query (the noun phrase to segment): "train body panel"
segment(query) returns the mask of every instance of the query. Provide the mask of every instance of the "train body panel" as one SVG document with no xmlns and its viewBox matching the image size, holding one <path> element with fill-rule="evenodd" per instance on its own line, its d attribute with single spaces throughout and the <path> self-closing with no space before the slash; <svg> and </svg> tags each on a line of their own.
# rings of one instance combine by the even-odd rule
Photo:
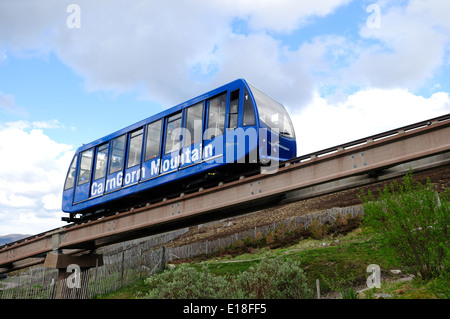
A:
<svg viewBox="0 0 450 319">
<path fill-rule="evenodd" d="M 269 164 L 289 159 L 296 156 L 296 145 L 294 129 L 288 114 L 283 106 L 243 80 L 239 79 L 118 131 L 81 147 L 76 152 L 68 171 L 62 198 L 62 210 L 67 213 L 84 215 L 107 209 L 114 209 L 120 203 L 144 201 L 161 195 L 156 193 L 165 191 L 173 186 L 186 187 L 195 182 L 199 183 L 208 176 L 219 172 L 223 173 L 232 172 L 236 174 L 247 169 L 249 165 Z"/>
</svg>

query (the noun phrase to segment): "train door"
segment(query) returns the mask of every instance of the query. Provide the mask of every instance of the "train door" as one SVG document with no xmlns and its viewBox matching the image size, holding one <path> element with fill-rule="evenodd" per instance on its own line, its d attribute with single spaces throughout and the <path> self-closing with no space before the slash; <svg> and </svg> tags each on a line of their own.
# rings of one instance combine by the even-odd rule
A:
<svg viewBox="0 0 450 319">
<path fill-rule="evenodd" d="M 92 165 L 93 155 L 93 148 L 82 152 L 80 156 L 79 168 L 78 173 L 76 186 L 75 190 L 74 203 L 81 202 L 89 198 L 90 191 L 90 185 Z"/>
<path fill-rule="evenodd" d="M 225 148 L 227 158 L 225 162 L 234 162 L 240 148 L 238 147 L 239 141 L 240 136 L 236 135 L 240 133 L 239 128 L 239 90 L 236 90 L 230 93 L 230 97 L 226 123 Z"/>
<path fill-rule="evenodd" d="M 123 180 L 123 185 L 124 187 L 132 185 L 138 183 L 140 179 L 141 173 L 141 159 L 143 136 L 143 127 L 130 133 L 128 139 L 128 151 L 127 162 L 125 170 L 125 174 Z"/>
<path fill-rule="evenodd" d="M 224 141 L 223 136 L 225 128 L 226 108 L 227 94 L 226 92 L 206 101 L 207 115 L 203 146 L 203 159 L 206 161 L 216 159 L 216 163 L 221 161 L 221 159 L 217 159 L 224 155 Z"/>
<path fill-rule="evenodd" d="M 126 133 L 120 136 L 111 140 L 110 160 L 108 166 L 108 170 L 106 180 L 105 193 L 112 192 L 121 188 L 122 187 L 123 177 L 124 159 L 125 155 Z"/>
<path fill-rule="evenodd" d="M 203 102 L 200 102 L 186 109 L 186 116 L 184 128 L 183 133 L 182 144 L 183 146 L 180 153 L 180 168 L 182 168 L 202 162 L 202 146 L 203 124 Z"/>
<path fill-rule="evenodd" d="M 246 138 L 245 147 L 245 163 L 257 163 L 259 159 L 258 158 L 258 147 L 260 134 L 259 129 L 256 124 L 255 110 L 251 98 L 247 89 L 245 87 L 243 94 L 243 103 L 241 104 L 242 110 L 241 115 L 242 113 L 242 127 L 244 134 Z"/>
<path fill-rule="evenodd" d="M 162 127 L 163 120 L 161 119 L 147 125 L 146 134 L 144 161 L 141 171 L 141 180 L 153 178 L 159 175 L 160 169 L 160 151 Z"/>
<path fill-rule="evenodd" d="M 181 111 L 166 118 L 165 135 L 163 153 L 161 159 L 161 174 L 169 173 L 178 170 L 179 163 L 180 147 L 180 143 L 182 136 L 182 111 Z"/>
<path fill-rule="evenodd" d="M 106 182 L 107 160 L 108 159 L 109 141 L 97 147 L 96 150 L 95 159 L 94 174 L 91 188 L 90 189 L 90 197 L 95 197 L 103 195 L 105 190 Z"/>
<path fill-rule="evenodd" d="M 247 90 L 243 90 L 240 88 L 230 92 L 229 101 L 226 126 L 227 125 L 225 140 L 226 160 L 227 163 L 257 163 L 258 136 L 252 103 Z"/>
</svg>

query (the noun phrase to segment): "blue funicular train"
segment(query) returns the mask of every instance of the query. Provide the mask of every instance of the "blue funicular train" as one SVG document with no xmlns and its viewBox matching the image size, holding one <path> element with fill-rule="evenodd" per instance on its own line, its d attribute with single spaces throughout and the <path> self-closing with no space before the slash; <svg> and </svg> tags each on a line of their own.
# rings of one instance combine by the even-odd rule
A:
<svg viewBox="0 0 450 319">
<path fill-rule="evenodd" d="M 69 168 L 65 182 L 62 199 L 62 210 L 71 215 L 62 219 L 68 222 L 90 219 L 101 213 L 116 212 L 149 202 L 157 198 L 169 197 L 173 192 L 182 192 L 195 187 L 205 187 L 219 178 L 223 180 L 241 175 L 254 170 L 256 166 L 275 164 L 296 156 L 296 143 L 294 129 L 289 115 L 283 105 L 268 96 L 242 79 L 234 81 L 90 143 L 77 149 Z"/>
</svg>

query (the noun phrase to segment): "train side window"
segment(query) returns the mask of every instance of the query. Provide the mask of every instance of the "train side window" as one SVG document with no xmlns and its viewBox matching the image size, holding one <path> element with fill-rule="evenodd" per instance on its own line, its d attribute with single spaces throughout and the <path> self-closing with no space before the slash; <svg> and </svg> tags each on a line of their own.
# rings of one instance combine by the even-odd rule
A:
<svg viewBox="0 0 450 319">
<path fill-rule="evenodd" d="M 229 119 L 228 128 L 237 128 L 238 124 L 238 119 L 239 99 L 239 90 L 238 90 L 231 92 L 230 97 Z"/>
<path fill-rule="evenodd" d="M 180 146 L 181 132 L 182 113 L 180 112 L 170 117 L 167 120 L 166 134 L 165 143 L 165 153 L 163 154 L 167 154 L 178 150 Z"/>
<path fill-rule="evenodd" d="M 184 146 L 188 146 L 194 144 L 202 142 L 202 130 L 203 106 L 203 102 L 199 103 L 187 109 L 186 124 L 186 131 L 184 138 Z"/>
<path fill-rule="evenodd" d="M 247 90 L 245 90 L 244 96 L 243 115 L 243 125 L 245 126 L 256 125 L 255 115 L 254 108 Z"/>
<path fill-rule="evenodd" d="M 83 152 L 82 151 L 81 157 L 79 174 L 78 179 L 78 185 L 82 185 L 89 182 L 90 181 L 91 171 L 92 161 L 93 149 L 90 149 Z"/>
<path fill-rule="evenodd" d="M 208 118 L 206 134 L 205 139 L 209 140 L 224 133 L 225 123 L 226 99 L 227 95 L 224 93 L 210 100 L 208 104 Z"/>
<path fill-rule="evenodd" d="M 161 132 L 161 128 L 162 120 L 159 120 L 148 125 L 147 128 L 146 151 L 145 149 L 145 161 L 146 161 L 159 157 L 160 150 Z"/>
<path fill-rule="evenodd" d="M 75 175 L 77 162 L 77 155 L 75 155 L 70 166 L 68 174 L 66 178 L 64 189 L 65 190 L 67 190 L 73 188 L 75 179 Z"/>
<path fill-rule="evenodd" d="M 132 167 L 140 164 L 141 153 L 142 149 L 143 132 L 143 128 L 140 129 L 131 133 L 129 147 L 127 166 L 127 168 L 131 168 Z"/>
<path fill-rule="evenodd" d="M 109 174 L 112 174 L 119 171 L 123 169 L 124 154 L 125 146 L 125 140 L 126 136 L 125 134 L 112 140 L 112 149 L 110 162 L 109 169 Z"/>
<path fill-rule="evenodd" d="M 101 178 L 105 177 L 106 173 L 107 159 L 108 155 L 109 143 L 105 143 L 97 147 L 96 161 L 94 175 L 94 180 L 97 180 Z"/>
</svg>

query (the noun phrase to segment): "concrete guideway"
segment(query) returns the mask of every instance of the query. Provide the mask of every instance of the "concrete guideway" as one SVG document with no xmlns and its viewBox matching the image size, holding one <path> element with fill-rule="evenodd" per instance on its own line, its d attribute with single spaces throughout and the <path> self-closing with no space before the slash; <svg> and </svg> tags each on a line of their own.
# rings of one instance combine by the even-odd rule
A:
<svg viewBox="0 0 450 319">
<path fill-rule="evenodd" d="M 68 263 L 77 262 L 83 265 L 83 258 L 80 253 L 93 252 L 100 247 L 127 240 L 146 236 L 200 222 L 208 221 L 289 202 L 300 200 L 348 188 L 371 183 L 390 176 L 405 174 L 410 169 L 426 169 L 450 164 L 450 114 L 444 116 L 383 133 L 332 148 L 296 158 L 282 165 L 275 174 L 261 174 L 239 180 L 179 197 L 107 217 L 77 225 L 71 225 L 45 233 L 15 244 L 3 246 L 0 250 L 0 273 L 27 267 L 34 264 L 42 263 L 47 256 L 46 264 L 50 267 L 64 269 Z M 100 262 L 94 254 L 85 254 L 86 267 L 91 267 Z M 73 259 L 60 256 L 65 255 L 74 255 Z"/>
</svg>

